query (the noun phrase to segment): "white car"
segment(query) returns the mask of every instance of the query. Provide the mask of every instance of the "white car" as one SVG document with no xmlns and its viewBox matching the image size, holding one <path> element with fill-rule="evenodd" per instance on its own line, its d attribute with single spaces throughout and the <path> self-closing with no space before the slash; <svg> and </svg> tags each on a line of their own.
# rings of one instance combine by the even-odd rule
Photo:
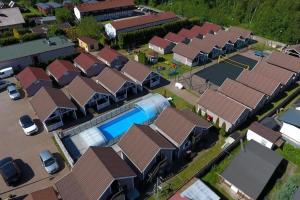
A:
<svg viewBox="0 0 300 200">
<path fill-rule="evenodd" d="M 15 85 L 9 85 L 8 87 L 7 85 L 7 90 L 10 98 L 13 100 L 14 100 L 20 99 L 21 96 L 18 90 Z"/>
<path fill-rule="evenodd" d="M 38 127 L 37 126 L 30 117 L 31 116 L 25 115 L 24 115 L 20 117 L 19 122 L 19 123 L 23 130 L 26 135 L 32 135 L 32 134 L 37 132 L 38 131 Z"/>
</svg>

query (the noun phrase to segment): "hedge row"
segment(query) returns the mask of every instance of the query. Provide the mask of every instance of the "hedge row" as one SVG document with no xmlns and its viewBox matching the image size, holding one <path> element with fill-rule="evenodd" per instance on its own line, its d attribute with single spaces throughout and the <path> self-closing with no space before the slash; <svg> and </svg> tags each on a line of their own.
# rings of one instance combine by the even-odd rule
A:
<svg viewBox="0 0 300 200">
<path fill-rule="evenodd" d="M 4 38 L 0 38 L 0 46 L 5 46 L 15 44 L 21 42 L 19 41 L 23 41 L 24 42 L 33 40 L 42 38 L 43 36 L 43 35 L 36 33 L 24 33 L 26 34 L 22 35 L 20 40 L 12 36 Z"/>
<path fill-rule="evenodd" d="M 172 32 L 177 32 L 182 28 L 190 28 L 194 25 L 199 23 L 199 20 L 189 19 L 183 19 L 185 20 L 181 20 L 174 22 L 168 23 L 163 25 L 151 27 L 131 32 L 123 33 L 118 34 L 117 40 L 113 42 L 115 42 L 121 49 L 132 47 L 139 45 L 148 43 L 151 38 L 155 35 L 162 37 L 166 35 L 167 33 Z"/>
<path fill-rule="evenodd" d="M 0 38 L 0 46 L 5 46 L 13 44 L 19 43 L 19 39 L 18 39 L 14 37 L 7 37 L 5 38 Z"/>
</svg>

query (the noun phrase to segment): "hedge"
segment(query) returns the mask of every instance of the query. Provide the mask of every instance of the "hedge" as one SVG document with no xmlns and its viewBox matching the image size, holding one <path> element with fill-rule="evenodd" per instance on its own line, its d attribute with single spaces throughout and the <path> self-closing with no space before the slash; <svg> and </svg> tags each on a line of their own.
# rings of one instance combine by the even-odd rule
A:
<svg viewBox="0 0 300 200">
<path fill-rule="evenodd" d="M 14 37 L 7 37 L 5 38 L 0 38 L 0 46 L 4 46 L 14 44 L 19 43 L 19 39 L 18 39 Z"/>
<path fill-rule="evenodd" d="M 185 19 L 177 21 L 161 25 L 143 29 L 131 32 L 123 33 L 118 34 L 117 39 L 117 43 L 119 47 L 120 48 L 124 49 L 125 48 L 132 47 L 148 43 L 151 38 L 155 35 L 162 37 L 166 35 L 169 32 L 177 32 L 182 28 L 190 28 L 195 24 L 199 23 L 199 20 L 194 20 Z"/>
<path fill-rule="evenodd" d="M 22 41 L 24 42 L 33 40 L 42 38 L 43 37 L 42 34 L 36 33 L 27 33 L 22 36 Z"/>
</svg>

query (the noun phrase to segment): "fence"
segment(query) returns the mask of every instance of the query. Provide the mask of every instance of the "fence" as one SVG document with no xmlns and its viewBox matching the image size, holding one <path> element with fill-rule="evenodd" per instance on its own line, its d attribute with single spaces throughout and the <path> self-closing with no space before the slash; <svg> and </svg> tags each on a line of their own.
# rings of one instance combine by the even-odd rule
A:
<svg viewBox="0 0 300 200">
<path fill-rule="evenodd" d="M 64 131 L 58 133 L 60 138 L 63 138 L 67 136 L 72 136 L 77 134 L 87 129 L 91 128 L 100 124 L 103 122 L 115 117 L 120 114 L 125 112 L 133 108 L 138 101 L 140 101 L 140 100 L 148 97 L 148 95 L 145 96 L 140 98 L 139 98 L 128 103 L 116 109 L 102 115 L 96 117 L 82 124 L 68 130 Z"/>
<path fill-rule="evenodd" d="M 65 147 L 60 138 L 57 132 L 56 131 L 53 133 L 54 137 L 54 138 L 57 144 L 60 148 L 60 149 L 64 155 L 67 161 L 70 165 L 72 168 L 74 165 L 74 161 Z"/>
<path fill-rule="evenodd" d="M 199 177 L 201 177 L 205 175 L 213 166 L 217 164 L 225 158 L 235 147 L 239 145 L 241 139 L 243 139 L 244 141 L 245 135 L 246 134 L 239 133 L 240 135 L 239 137 L 235 139 L 235 141 L 228 146 L 223 150 L 213 159 L 198 172 L 196 176 Z"/>
</svg>

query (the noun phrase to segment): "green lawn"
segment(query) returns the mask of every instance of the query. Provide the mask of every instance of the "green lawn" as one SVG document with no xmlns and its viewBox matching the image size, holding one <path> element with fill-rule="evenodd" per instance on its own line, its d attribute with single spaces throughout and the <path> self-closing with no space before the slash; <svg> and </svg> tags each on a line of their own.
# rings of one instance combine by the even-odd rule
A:
<svg viewBox="0 0 300 200">
<path fill-rule="evenodd" d="M 287 98 L 295 92 L 296 92 L 296 91 L 300 86 L 300 85 L 295 85 L 295 86 L 286 91 L 278 98 L 273 102 L 265 107 L 260 113 L 260 114 L 256 116 L 258 120 L 259 120 L 263 118 L 269 113 L 277 106 L 281 103 Z M 289 106 L 291 104 L 290 102 Z"/>
<path fill-rule="evenodd" d="M 157 71 L 158 67 L 163 67 L 164 69 L 165 70 L 161 70 L 160 73 L 163 77 L 167 79 L 174 78 L 183 74 L 190 71 L 192 68 L 186 65 L 180 64 L 178 64 L 176 70 L 173 65 L 172 58 L 173 54 L 167 54 L 163 55 L 159 55 L 159 62 L 154 65 L 150 66 L 153 71 Z"/>
<path fill-rule="evenodd" d="M 158 67 L 162 67 L 165 69 L 160 71 L 160 74 L 166 79 L 174 78 L 183 74 L 190 71 L 190 70 L 195 68 L 196 67 L 192 68 L 186 65 L 180 64 L 181 65 L 177 65 L 177 67 L 176 72 L 173 66 L 173 62 L 172 60 L 173 54 L 163 54 L 165 55 L 159 54 L 159 59 L 158 63 L 155 64 L 150 66 L 153 71 L 157 71 Z M 136 48 L 132 51 L 128 52 L 127 50 L 121 49 L 120 48 L 119 52 L 131 59 L 134 59 L 134 54 L 137 54 L 137 52 L 144 52 L 147 56 L 147 53 L 151 52 L 152 50 L 148 48 L 148 44 L 144 44 L 146 45 L 140 45 L 142 46 Z"/>
<path fill-rule="evenodd" d="M 240 150 L 240 146 L 238 146 L 224 159 L 218 164 L 213 167 L 202 179 L 209 185 L 218 191 L 225 197 L 228 199 L 232 199 L 223 189 L 219 187 L 218 182 L 219 179 L 218 174 L 220 174 L 223 172 Z"/>
<path fill-rule="evenodd" d="M 160 199 L 168 199 L 173 193 L 175 191 L 179 189 L 192 179 L 205 165 L 218 155 L 221 151 L 221 147 L 224 143 L 224 139 L 220 136 L 218 141 L 214 146 L 209 149 L 201 151 L 198 154 L 193 160 L 193 161 L 188 164 L 186 168 L 185 168 L 175 176 L 171 178 L 162 184 L 163 189 L 158 195 Z M 149 198 L 152 200 L 156 199 L 156 195 L 153 195 Z"/>
<path fill-rule="evenodd" d="M 278 51 L 277 49 L 273 48 L 262 43 L 256 43 L 252 45 L 251 44 L 251 48 L 252 50 L 263 51 L 269 50 L 270 51 Z"/>
<path fill-rule="evenodd" d="M 167 89 L 166 89 L 162 87 L 154 90 L 153 91 L 153 92 L 161 94 L 166 97 L 172 97 L 173 99 L 173 103 L 177 109 L 183 109 L 187 108 L 192 110 L 193 109 L 193 105 L 192 105 L 184 100 L 180 97 L 176 95 Z"/>
</svg>

